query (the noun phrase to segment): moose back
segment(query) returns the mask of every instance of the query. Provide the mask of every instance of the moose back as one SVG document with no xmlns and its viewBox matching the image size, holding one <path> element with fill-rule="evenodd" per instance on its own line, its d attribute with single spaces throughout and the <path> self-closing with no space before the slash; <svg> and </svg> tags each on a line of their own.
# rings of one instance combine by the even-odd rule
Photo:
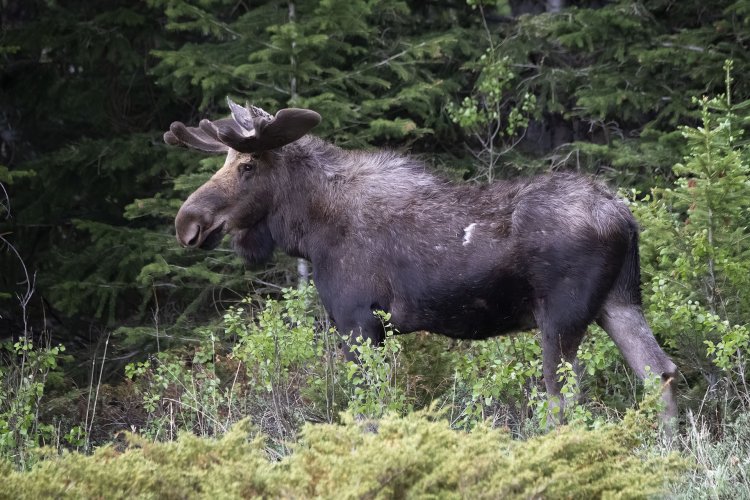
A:
<svg viewBox="0 0 750 500">
<path fill-rule="evenodd" d="M 323 303 L 339 331 L 382 343 L 385 331 L 374 310 L 388 311 L 395 328 L 402 333 L 423 330 L 463 339 L 482 339 L 535 326 L 541 330 L 544 380 L 549 395 L 558 396 L 561 388 L 555 372 L 561 360 L 572 361 L 589 324 L 596 322 L 607 332 L 637 375 L 643 379 L 648 371 L 662 378 L 666 417 L 676 416 L 673 383 L 678 369 L 657 343 L 642 313 L 637 225 L 626 205 L 600 184 L 580 175 L 558 174 L 483 185 L 453 184 L 432 175 L 420 161 L 388 151 L 346 151 L 307 133 L 321 121 L 317 112 L 300 109 L 282 109 L 274 117 L 257 107 L 242 107 L 228 100 L 232 117 L 214 121 L 202 120 L 197 128 L 174 122 L 164 136 L 166 143 L 226 155 L 225 165 L 183 203 L 175 220 L 177 238 L 183 246 L 213 249 L 226 233 L 231 235 L 234 250 L 250 263 L 268 260 L 276 247 L 312 262 L 314 279 Z"/>
</svg>

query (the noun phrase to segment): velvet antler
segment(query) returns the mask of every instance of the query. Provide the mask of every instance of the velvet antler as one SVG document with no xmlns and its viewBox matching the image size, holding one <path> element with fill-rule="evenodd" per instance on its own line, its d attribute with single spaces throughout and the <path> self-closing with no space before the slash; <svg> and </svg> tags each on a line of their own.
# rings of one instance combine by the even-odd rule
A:
<svg viewBox="0 0 750 500">
<path fill-rule="evenodd" d="M 249 153 L 272 150 L 293 142 L 302 137 L 321 121 L 321 115 L 308 109 L 291 108 L 281 109 L 274 117 L 257 107 L 243 107 L 226 98 L 232 117 L 213 121 L 203 119 L 197 127 L 188 127 L 180 122 L 174 122 L 164 136 L 165 143 L 172 145 L 181 145 L 211 153 L 227 152 L 229 148 L 242 152 Z"/>
</svg>

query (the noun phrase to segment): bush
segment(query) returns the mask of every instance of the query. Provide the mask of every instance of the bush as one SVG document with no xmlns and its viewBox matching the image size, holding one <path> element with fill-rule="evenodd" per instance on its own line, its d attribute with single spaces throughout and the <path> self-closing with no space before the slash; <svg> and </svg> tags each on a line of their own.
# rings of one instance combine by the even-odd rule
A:
<svg viewBox="0 0 750 500">
<path fill-rule="evenodd" d="M 357 415 L 378 418 L 388 413 L 404 414 L 411 410 L 412 406 L 407 398 L 404 381 L 400 376 L 404 375 L 403 360 L 403 347 L 400 339 L 396 338 L 390 321 L 390 314 L 379 311 L 375 313 L 384 323 L 386 336 L 382 346 L 373 345 L 370 338 L 364 340 L 361 336 L 354 340 L 344 338 L 357 361 L 346 362 L 345 380 L 348 386 L 349 403 L 348 407 L 351 412 Z"/>
<path fill-rule="evenodd" d="M 603 496 L 641 498 L 664 492 L 665 484 L 687 465 L 675 455 L 643 458 L 637 452 L 647 420 L 633 411 L 625 423 L 588 430 L 564 426 L 549 434 L 523 442 L 511 439 L 509 432 L 480 425 L 469 432 L 452 430 L 444 420 L 425 413 L 413 413 L 404 417 L 388 416 L 377 422 L 376 430 L 349 417 L 341 424 L 306 424 L 291 456 L 276 461 L 264 453 L 264 441 L 246 420 L 236 425 L 219 441 L 185 434 L 172 443 L 154 443 L 129 434 L 122 445 L 106 446 L 91 456 L 71 453 L 41 463 L 28 473 L 5 472 L 8 484 L 14 484 L 14 492 L 0 492 L 1 498 L 78 497 L 238 498 L 259 497 L 381 498 L 400 497 L 510 498 L 551 497 L 599 498 Z"/>
<path fill-rule="evenodd" d="M 35 347 L 29 339 L 24 338 L 16 342 L 8 342 L 0 345 L 0 459 L 5 459 L 22 468 L 28 465 L 33 458 L 31 452 L 40 446 L 54 442 L 58 430 L 51 424 L 41 422 L 39 418 L 40 404 L 45 392 L 45 387 L 49 374 L 58 369 L 58 364 L 65 346 Z"/>
<path fill-rule="evenodd" d="M 186 430 L 204 436 L 220 437 L 234 422 L 249 416 L 279 447 L 279 451 L 285 453 L 284 442 L 294 438 L 298 429 L 306 419 L 315 420 L 334 412 L 327 404 L 332 375 L 327 373 L 333 361 L 320 363 L 336 348 L 325 349 L 326 342 L 331 343 L 316 322 L 316 317 L 311 310 L 316 301 L 314 287 L 307 286 L 297 289 L 283 289 L 281 300 L 268 299 L 256 312 L 250 299 L 228 310 L 216 330 L 203 329 L 199 332 L 198 345 L 160 354 L 151 360 L 129 365 L 125 372 L 135 382 L 149 416 L 145 431 L 146 435 L 161 440 L 171 440 L 181 431 Z M 335 405 L 331 396 L 330 406 Z"/>
</svg>

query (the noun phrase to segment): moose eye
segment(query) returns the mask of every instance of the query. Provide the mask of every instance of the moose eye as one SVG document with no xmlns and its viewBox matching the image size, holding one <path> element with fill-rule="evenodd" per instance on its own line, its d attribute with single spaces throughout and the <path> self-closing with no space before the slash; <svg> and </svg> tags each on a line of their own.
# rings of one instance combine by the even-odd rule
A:
<svg viewBox="0 0 750 500">
<path fill-rule="evenodd" d="M 255 163 L 253 162 L 245 162 L 247 163 L 243 163 L 239 166 L 241 174 L 247 174 L 253 171 L 255 167 Z"/>
</svg>

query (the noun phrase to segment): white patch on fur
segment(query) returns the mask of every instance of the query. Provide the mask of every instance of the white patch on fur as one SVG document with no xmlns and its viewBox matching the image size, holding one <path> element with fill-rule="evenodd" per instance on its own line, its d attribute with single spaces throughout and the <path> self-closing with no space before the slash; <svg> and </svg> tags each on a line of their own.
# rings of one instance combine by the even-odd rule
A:
<svg viewBox="0 0 750 500">
<path fill-rule="evenodd" d="M 465 228 L 464 229 L 463 246 L 467 246 L 471 241 L 472 236 L 475 229 L 477 225 L 477 223 L 471 223 L 470 225 Z"/>
</svg>

